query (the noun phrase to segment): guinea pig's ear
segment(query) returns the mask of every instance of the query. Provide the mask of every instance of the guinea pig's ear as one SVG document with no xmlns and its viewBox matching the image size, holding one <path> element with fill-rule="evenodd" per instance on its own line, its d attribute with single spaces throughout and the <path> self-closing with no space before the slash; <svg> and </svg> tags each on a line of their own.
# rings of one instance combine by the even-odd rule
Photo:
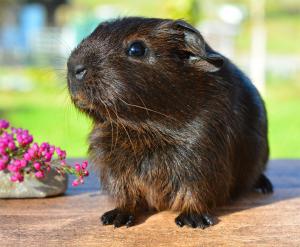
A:
<svg viewBox="0 0 300 247">
<path fill-rule="evenodd" d="M 222 56 L 218 54 L 210 52 L 205 48 L 206 44 L 204 40 L 199 31 L 189 24 L 184 21 L 180 20 L 173 21 L 173 27 L 174 29 L 182 31 L 184 35 L 185 51 L 188 56 L 185 56 L 189 63 L 193 64 L 203 70 L 209 72 L 215 72 L 219 70 L 223 66 L 224 60 Z"/>
</svg>

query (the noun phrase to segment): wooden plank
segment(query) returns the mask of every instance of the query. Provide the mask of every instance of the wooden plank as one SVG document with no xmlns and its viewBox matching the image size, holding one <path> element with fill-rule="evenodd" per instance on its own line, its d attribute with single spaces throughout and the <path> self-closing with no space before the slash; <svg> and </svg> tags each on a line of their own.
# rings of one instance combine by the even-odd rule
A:
<svg viewBox="0 0 300 247">
<path fill-rule="evenodd" d="M 275 191 L 273 195 L 262 195 L 258 193 L 252 193 L 229 205 L 218 209 L 216 213 L 219 220 L 218 224 L 205 230 L 198 229 L 180 228 L 175 225 L 174 220 L 177 214 L 173 212 L 161 212 L 139 218 L 137 225 L 130 228 L 123 227 L 115 229 L 111 226 L 101 226 L 99 216 L 106 211 L 113 208 L 113 201 L 106 195 L 98 191 L 99 185 L 97 179 L 92 175 L 84 186 L 76 188 L 70 187 L 65 196 L 44 199 L 0 200 L 0 246 L 130 246 L 258 246 L 300 246 L 300 161 L 294 160 L 275 160 L 270 162 L 268 174 L 275 186 Z"/>
</svg>

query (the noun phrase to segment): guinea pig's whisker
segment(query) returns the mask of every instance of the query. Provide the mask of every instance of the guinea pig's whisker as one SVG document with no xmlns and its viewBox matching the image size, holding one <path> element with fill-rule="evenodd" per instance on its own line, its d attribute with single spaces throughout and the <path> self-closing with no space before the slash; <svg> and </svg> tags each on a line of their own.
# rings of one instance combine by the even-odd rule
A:
<svg viewBox="0 0 300 247">
<path fill-rule="evenodd" d="M 135 157 L 136 162 L 138 163 L 137 154 L 136 149 L 135 151 L 134 145 L 130 137 L 129 133 L 126 128 L 124 124 L 123 125 L 122 121 L 119 121 L 119 122 L 123 128 L 126 133 L 126 134 L 128 137 L 130 143 L 132 147 L 133 152 Z"/>
<path fill-rule="evenodd" d="M 84 94 L 87 95 L 88 95 L 88 91 L 92 91 L 92 89 L 88 86 L 89 87 L 85 90 L 83 91 L 85 91 Z M 94 105 L 94 97 L 90 97 L 92 106 Z M 88 113 L 89 116 L 92 112 L 92 108 L 90 108 L 92 107 L 88 108 L 89 115 Z"/>
<path fill-rule="evenodd" d="M 172 120 L 175 120 L 176 122 L 176 119 L 165 114 L 155 110 L 151 109 L 147 107 L 144 107 L 139 105 L 131 104 L 127 102 L 120 97 L 118 99 L 120 100 L 125 104 L 129 106 L 135 107 L 140 109 L 144 109 L 144 110 L 153 112 L 163 116 Z"/>
<path fill-rule="evenodd" d="M 119 117 L 117 111 L 116 105 L 113 103 L 113 108 L 112 110 L 115 115 L 117 120 L 115 121 L 117 122 L 116 127 L 116 136 L 114 145 L 113 150 L 114 151 L 116 147 L 116 145 L 118 141 L 119 129 L 118 130 L 119 126 L 118 124 L 119 120 Z"/>
<path fill-rule="evenodd" d="M 152 139 L 156 137 L 157 133 L 153 131 L 146 131 L 147 132 L 145 132 L 147 136 L 148 134 L 149 139 Z M 120 117 L 118 116 L 117 109 L 115 103 L 114 105 L 113 103 L 114 107 L 115 110 L 112 109 L 115 114 L 117 118 L 117 122 L 120 122 Z M 140 142 L 141 144 L 142 142 L 142 141 L 139 135 L 138 134 L 138 138 Z M 142 101 L 144 105 L 145 105 L 143 101 L 142 100 L 141 98 L 141 102 Z M 146 105 L 145 108 L 146 109 L 147 109 Z M 118 129 L 118 125 L 117 123 L 117 127 Z M 149 113 L 148 114 L 149 116 Z M 117 143 L 117 140 L 116 141 Z"/>
<path fill-rule="evenodd" d="M 144 107 L 147 112 L 147 115 L 150 116 L 149 113 L 148 109 L 145 104 L 141 97 L 136 93 L 137 97 L 139 98 L 142 103 Z"/>
<path fill-rule="evenodd" d="M 97 97 L 97 101 L 98 99 L 104 107 L 106 112 L 107 112 L 108 118 L 110 123 L 111 129 L 111 149 L 109 155 L 110 157 L 112 153 L 113 146 L 115 146 L 114 141 L 114 129 L 113 122 L 114 122 L 112 118 L 108 108 L 104 101 L 100 98 L 102 97 Z M 92 105 L 94 105 L 94 97 L 91 97 L 92 101 Z"/>
<path fill-rule="evenodd" d="M 129 133 L 125 126 L 122 122 L 122 119 L 121 121 L 119 115 L 118 117 L 117 109 L 115 104 L 113 104 L 115 109 L 114 111 L 112 108 L 112 110 L 115 114 L 117 118 L 117 127 L 119 123 L 123 128 L 125 132 L 128 137 L 130 143 L 132 147 L 133 152 L 135 157 L 136 162 L 138 163 L 137 154 L 136 149 L 135 151 L 134 145 L 131 138 Z M 117 141 L 116 139 L 114 147 L 115 146 L 116 146 Z"/>
<path fill-rule="evenodd" d="M 99 98 L 99 99 L 102 103 L 103 104 L 108 115 L 108 117 L 110 122 L 111 130 L 111 150 L 109 156 L 112 154 L 112 149 L 114 145 L 114 132 L 113 119 L 112 119 L 108 109 L 105 103 Z"/>
<path fill-rule="evenodd" d="M 65 48 L 69 50 L 68 51 L 70 54 L 72 51 L 72 49 L 68 43 L 64 40 L 60 38 L 54 37 L 52 38 L 55 43 L 57 43 L 57 42 Z M 63 57 L 66 59 L 67 59 L 67 57 Z M 65 55 L 68 56 L 68 54 Z"/>
<path fill-rule="evenodd" d="M 145 107 L 139 105 L 131 104 L 127 102 L 123 99 L 122 99 L 120 94 L 116 92 L 115 93 L 119 95 L 119 98 L 118 99 L 122 101 L 125 104 L 129 106 L 135 107 L 137 108 L 146 110 L 148 113 L 149 116 L 149 111 L 152 112 L 153 112 L 160 115 L 165 117 L 175 122 L 180 124 L 181 126 L 182 124 L 183 123 L 174 118 L 158 111 L 151 109 L 145 106 Z M 198 134 L 198 130 L 193 127 L 194 126 L 189 126 L 194 132 L 195 130 L 195 134 Z"/>
</svg>

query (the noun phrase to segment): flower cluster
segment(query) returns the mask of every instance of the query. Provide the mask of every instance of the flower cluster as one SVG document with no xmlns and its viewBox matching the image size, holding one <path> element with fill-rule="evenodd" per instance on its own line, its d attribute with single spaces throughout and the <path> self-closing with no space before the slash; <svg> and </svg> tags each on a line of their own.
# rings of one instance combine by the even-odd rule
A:
<svg viewBox="0 0 300 247">
<path fill-rule="evenodd" d="M 74 187 L 84 183 L 84 177 L 88 177 L 89 173 L 87 169 L 88 164 L 86 160 L 81 164 L 75 164 L 75 166 L 66 165 L 66 151 L 62 150 L 58 147 L 53 146 L 46 142 L 44 142 L 40 145 L 34 142 L 34 138 L 28 131 L 20 128 L 17 129 L 10 126 L 9 122 L 0 119 L 0 171 L 9 172 L 11 176 L 10 178 L 12 182 L 20 182 L 24 181 L 24 174 L 33 174 L 38 179 L 43 179 L 52 168 L 56 170 L 60 175 L 71 174 L 76 177 L 72 184 Z"/>
</svg>

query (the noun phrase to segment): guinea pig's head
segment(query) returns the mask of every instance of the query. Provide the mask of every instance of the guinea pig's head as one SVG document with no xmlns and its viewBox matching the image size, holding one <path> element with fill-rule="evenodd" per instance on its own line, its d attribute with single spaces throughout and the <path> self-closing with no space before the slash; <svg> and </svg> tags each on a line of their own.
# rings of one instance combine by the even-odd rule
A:
<svg viewBox="0 0 300 247">
<path fill-rule="evenodd" d="M 68 61 L 68 86 L 71 98 L 75 106 L 90 116 L 96 121 L 115 120 L 121 119 L 133 123 L 151 121 L 166 121 L 172 119 L 183 121 L 193 115 L 193 111 L 198 111 L 199 102 L 205 97 L 205 88 L 210 82 L 211 75 L 221 67 L 223 63 L 222 57 L 215 53 L 209 52 L 201 34 L 189 24 L 181 20 L 152 19 L 136 17 L 130 17 L 102 23 L 86 38 L 78 46 L 72 53 Z"/>
</svg>

